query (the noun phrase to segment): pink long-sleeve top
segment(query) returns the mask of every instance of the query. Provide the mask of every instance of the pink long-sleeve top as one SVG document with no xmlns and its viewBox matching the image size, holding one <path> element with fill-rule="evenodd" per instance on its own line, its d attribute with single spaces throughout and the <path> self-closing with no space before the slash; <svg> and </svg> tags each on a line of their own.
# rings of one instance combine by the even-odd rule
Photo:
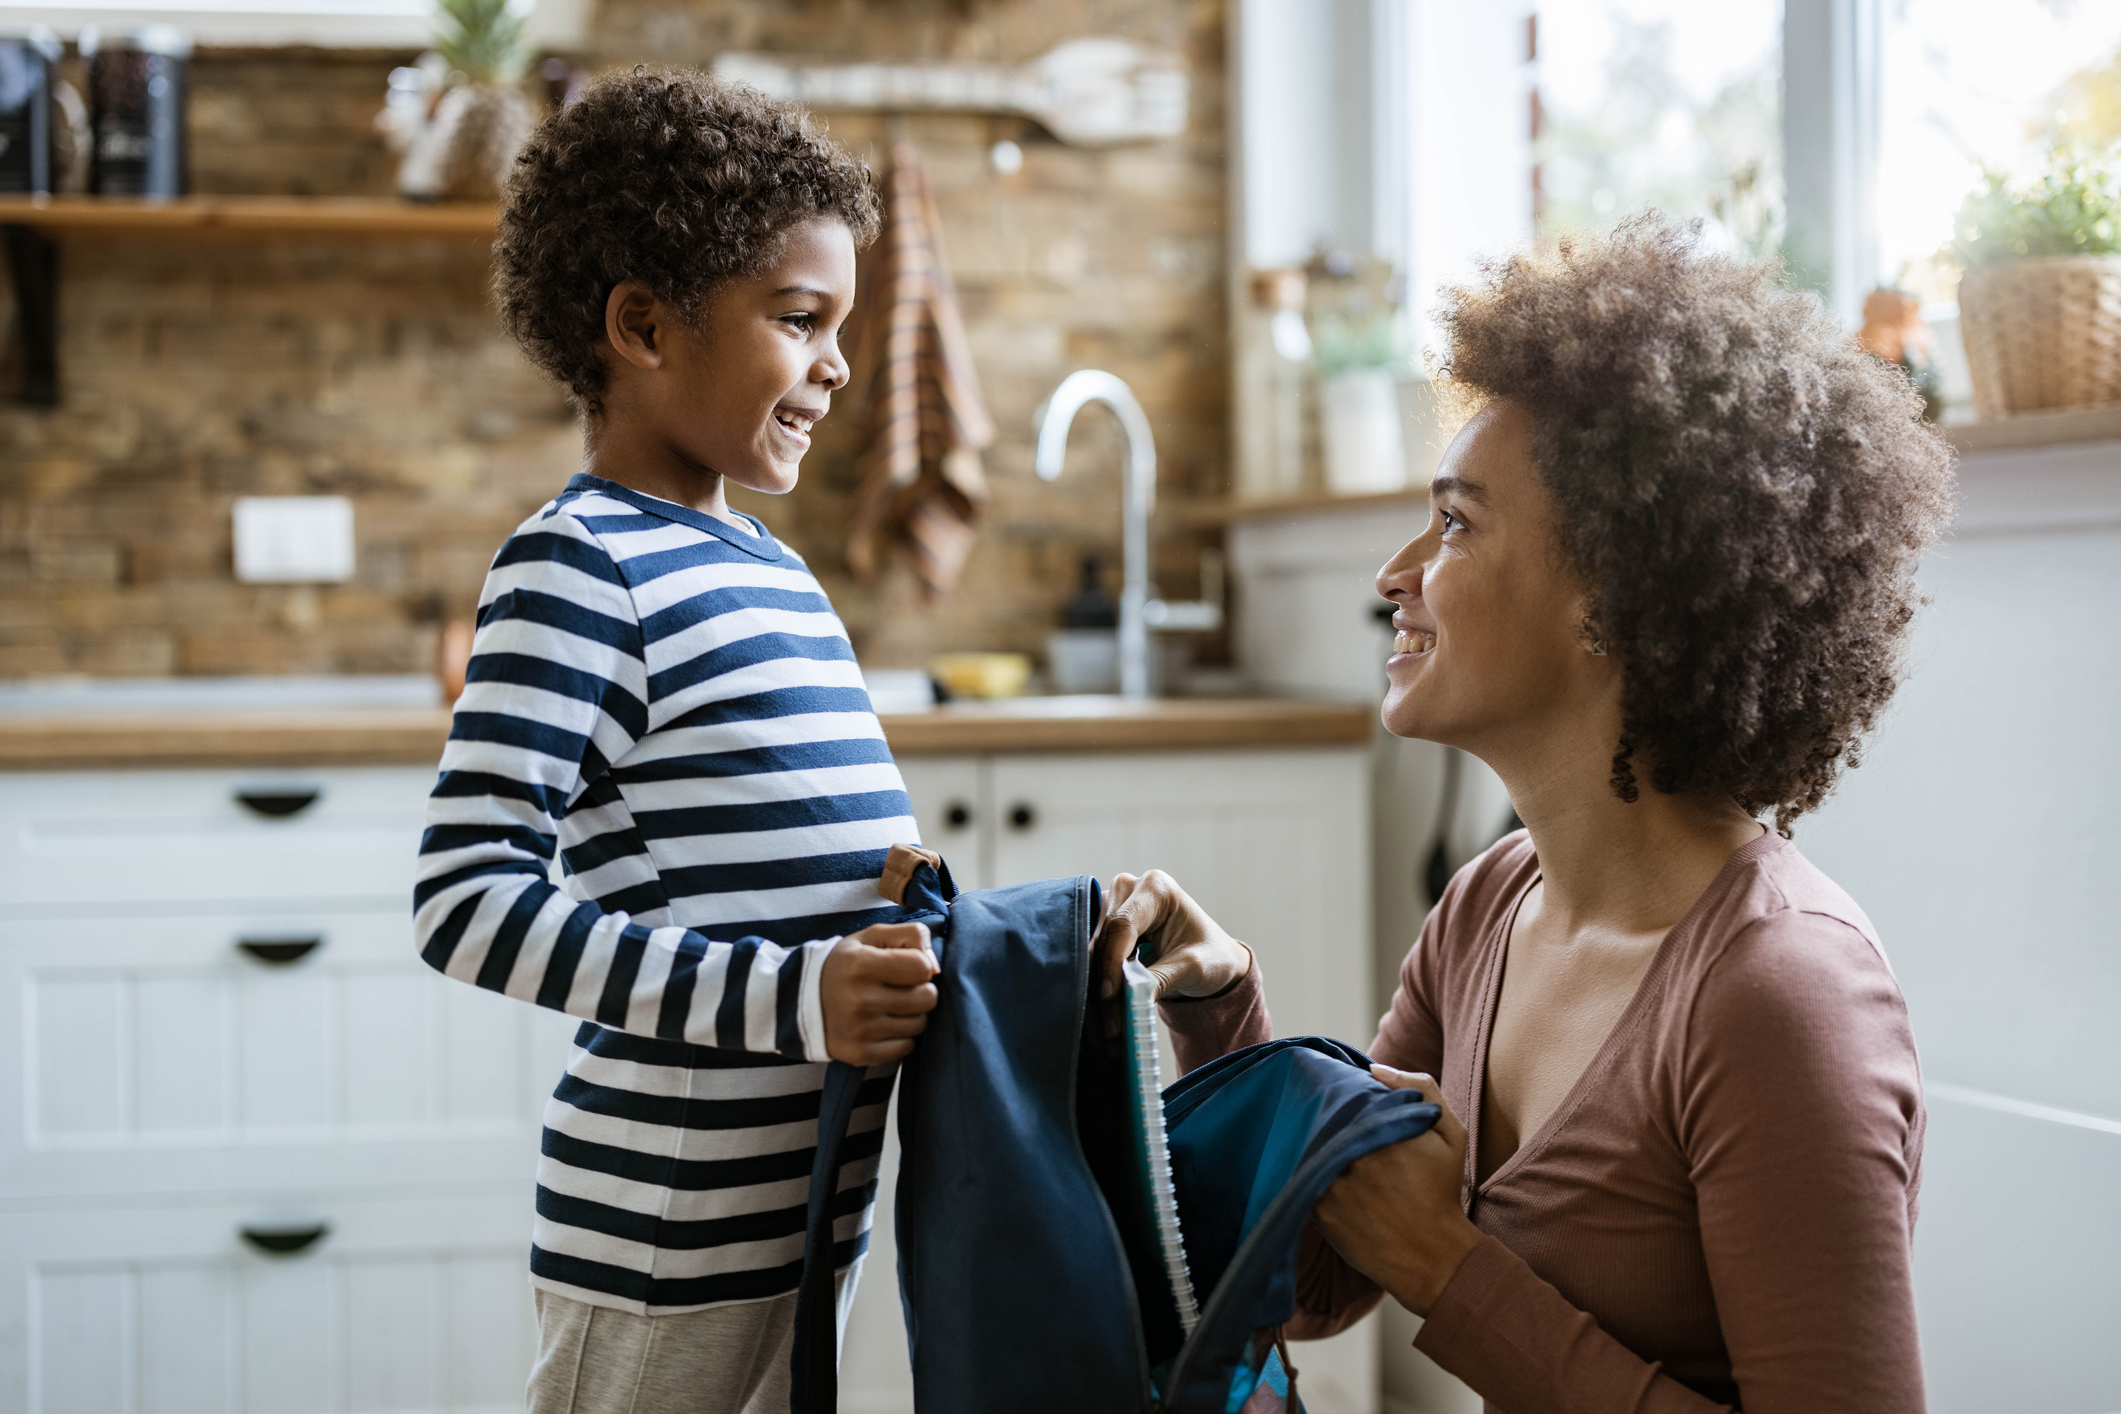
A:
<svg viewBox="0 0 2121 1414">
<path fill-rule="evenodd" d="M 1370 1048 L 1375 1060 L 1432 1075 L 1470 1132 L 1460 1201 L 1486 1239 L 1466 1257 L 1422 1326 L 1415 1345 L 1482 1394 L 1489 1414 L 1698 1414 L 1741 1407 L 1749 1414 L 1920 1414 L 1925 1407 L 1909 1267 L 1925 1114 L 1905 1004 L 1871 925 L 1852 900 L 1787 842 L 1771 834 L 1739 850 L 1662 943 L 1630 1004 L 1565 1101 L 1484 1183 L 1476 1177 L 1485 1060 L 1512 917 L 1539 870 L 1528 836 L 1510 835 L 1454 879 L 1401 968 L 1400 986 Z M 1258 968 L 1221 996 L 1163 1007 L 1182 1070 L 1271 1035 Z M 1326 1335 L 1367 1313 L 1381 1293 L 1310 1230 L 1304 1242 L 1296 1324 L 1303 1334 Z"/>
</svg>

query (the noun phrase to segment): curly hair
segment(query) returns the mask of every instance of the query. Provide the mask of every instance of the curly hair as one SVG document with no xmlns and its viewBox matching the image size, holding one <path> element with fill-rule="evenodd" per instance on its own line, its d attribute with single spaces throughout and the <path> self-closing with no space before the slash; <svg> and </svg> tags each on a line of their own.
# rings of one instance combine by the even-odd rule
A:
<svg viewBox="0 0 2121 1414">
<path fill-rule="evenodd" d="M 608 374 L 602 351 L 608 295 L 621 281 L 638 280 L 689 320 L 697 318 L 706 294 L 723 281 L 755 273 L 772 261 L 783 232 L 808 218 L 833 217 L 845 223 L 860 248 L 875 238 L 880 222 L 878 199 L 867 167 L 816 129 L 805 110 L 695 72 L 637 69 L 593 82 L 576 102 L 543 121 L 521 151 L 507 181 L 494 251 L 494 289 L 502 321 L 535 364 L 564 384 L 585 413 L 599 413 Z"/>
<path fill-rule="evenodd" d="M 1919 420 L 1923 401 L 1903 372 L 1864 352 L 1812 296 L 1786 288 L 1778 263 L 1748 263 L 1702 252 L 1698 230 L 1649 214 L 1602 238 L 1563 242 L 1556 251 L 1488 263 L 1478 282 L 1448 292 L 1441 317 L 1449 339 L 1441 371 L 1463 394 L 1508 400 L 1529 414 L 1536 468 L 1555 504 L 1560 553 L 1585 590 L 1592 635 L 1613 645 L 1624 675 L 1621 733 L 1612 763 L 1614 792 L 1635 801 L 1638 752 L 1658 792 L 1727 795 L 1754 815 L 1772 809 L 1780 833 L 1827 796 L 1901 680 L 1905 634 L 1922 597 L 1913 578 L 1921 554 L 1947 526 L 1955 500 L 1951 453 L 1943 437 Z"/>
</svg>

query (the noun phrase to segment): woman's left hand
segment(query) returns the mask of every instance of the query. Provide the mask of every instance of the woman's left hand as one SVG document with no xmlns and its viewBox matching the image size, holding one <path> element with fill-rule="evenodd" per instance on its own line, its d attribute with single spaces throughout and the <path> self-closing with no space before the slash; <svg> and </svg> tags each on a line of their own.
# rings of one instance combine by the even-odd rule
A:
<svg viewBox="0 0 2121 1414">
<path fill-rule="evenodd" d="M 1319 1228 L 1344 1259 L 1416 1314 L 1426 1317 L 1461 1263 L 1483 1236 L 1465 1215 L 1460 1197 L 1465 1178 L 1466 1130 L 1450 1109 L 1432 1077 L 1373 1064 L 1372 1073 L 1390 1088 L 1416 1088 L 1442 1111 L 1437 1123 L 1429 1132 L 1376 1151 L 1352 1163 L 1321 1198 L 1313 1214 Z"/>
</svg>

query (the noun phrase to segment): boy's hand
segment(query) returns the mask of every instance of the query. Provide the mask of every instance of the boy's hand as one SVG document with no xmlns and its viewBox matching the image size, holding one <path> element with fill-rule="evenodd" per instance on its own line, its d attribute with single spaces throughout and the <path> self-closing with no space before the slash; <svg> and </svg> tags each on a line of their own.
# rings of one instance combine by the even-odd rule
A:
<svg viewBox="0 0 2121 1414">
<path fill-rule="evenodd" d="M 834 1059 L 862 1067 L 898 1061 L 910 1052 L 939 996 L 933 980 L 939 969 L 925 924 L 878 924 L 842 938 L 827 955 L 819 980 L 828 1054 Z"/>
</svg>

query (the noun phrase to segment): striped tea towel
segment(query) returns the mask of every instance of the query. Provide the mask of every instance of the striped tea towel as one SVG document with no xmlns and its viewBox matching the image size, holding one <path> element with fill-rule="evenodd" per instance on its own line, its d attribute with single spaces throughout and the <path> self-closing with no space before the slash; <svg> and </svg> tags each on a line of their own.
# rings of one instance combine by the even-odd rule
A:
<svg viewBox="0 0 2121 1414">
<path fill-rule="evenodd" d="M 988 495 L 978 452 L 993 441 L 995 429 L 981 397 L 955 295 L 941 256 L 939 223 L 915 147 L 900 141 L 891 147 L 884 234 L 865 256 L 858 286 L 867 313 L 862 320 L 852 382 L 866 393 L 871 436 L 862 458 L 863 479 L 847 547 L 848 564 L 859 577 L 870 578 L 879 567 L 881 542 L 898 542 L 907 547 L 915 574 L 926 593 L 939 595 L 953 586 L 972 547 L 980 511 Z"/>
</svg>

